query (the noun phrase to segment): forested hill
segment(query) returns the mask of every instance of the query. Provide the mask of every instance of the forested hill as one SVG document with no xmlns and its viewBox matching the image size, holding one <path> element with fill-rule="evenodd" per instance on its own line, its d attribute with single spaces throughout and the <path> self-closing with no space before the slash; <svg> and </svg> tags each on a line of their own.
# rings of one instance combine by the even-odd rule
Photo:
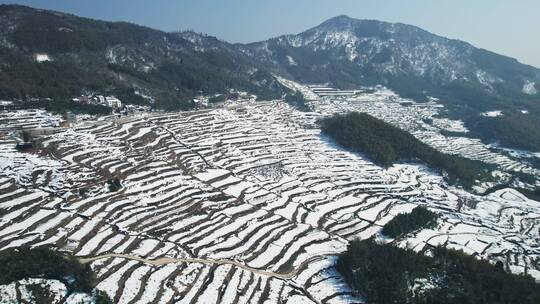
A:
<svg viewBox="0 0 540 304">
<path fill-rule="evenodd" d="M 0 5 L 0 99 L 23 99 L 37 97 L 64 99 L 87 91 L 114 94 L 133 101 L 146 102 L 141 96 L 153 96 L 158 107 L 169 109 L 180 109 L 189 107 L 186 101 L 195 95 L 201 93 L 205 94 L 222 93 L 230 89 L 245 90 L 264 98 L 281 97 L 283 89 L 269 73 L 259 68 L 256 62 L 242 54 L 229 44 L 212 37 L 191 32 L 168 33 L 124 22 L 107 22 L 83 18 L 67 14 L 12 5 Z"/>
</svg>

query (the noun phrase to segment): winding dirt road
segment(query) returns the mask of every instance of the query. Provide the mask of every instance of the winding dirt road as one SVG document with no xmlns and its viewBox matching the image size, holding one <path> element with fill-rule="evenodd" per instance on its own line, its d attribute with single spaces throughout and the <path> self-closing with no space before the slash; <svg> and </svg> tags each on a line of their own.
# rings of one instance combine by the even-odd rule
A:
<svg viewBox="0 0 540 304">
<path fill-rule="evenodd" d="M 100 259 L 111 258 L 122 258 L 136 261 L 156 266 L 160 266 L 177 263 L 198 263 L 212 265 L 232 265 L 245 270 L 261 275 L 283 279 L 291 279 L 298 275 L 298 274 L 304 267 L 308 263 L 315 258 L 304 261 L 299 267 L 288 272 L 280 273 L 262 270 L 250 267 L 242 263 L 230 260 L 221 260 L 197 258 L 178 258 L 180 259 L 170 258 L 147 259 L 141 257 L 123 254 L 105 254 L 100 256 L 85 258 L 79 258 L 79 261 L 84 264 L 90 263 Z"/>
</svg>

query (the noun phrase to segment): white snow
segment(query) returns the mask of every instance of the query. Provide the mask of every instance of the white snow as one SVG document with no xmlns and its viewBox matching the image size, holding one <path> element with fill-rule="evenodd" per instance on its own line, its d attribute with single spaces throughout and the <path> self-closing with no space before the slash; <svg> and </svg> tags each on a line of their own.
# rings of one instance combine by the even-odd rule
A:
<svg viewBox="0 0 540 304">
<path fill-rule="evenodd" d="M 296 66 L 298 65 L 294 59 L 295 58 L 290 57 L 292 56 L 287 56 L 288 64 L 292 66 Z"/>
<path fill-rule="evenodd" d="M 49 55 L 45 54 L 37 54 L 36 53 L 35 58 L 36 61 L 42 63 L 40 62 L 45 62 L 52 61 L 51 57 Z"/>
<path fill-rule="evenodd" d="M 482 113 L 481 115 L 487 117 L 498 117 L 503 115 L 502 111 L 497 110 L 495 111 L 490 111 Z"/>
<path fill-rule="evenodd" d="M 534 95 L 538 93 L 535 82 L 528 80 L 526 80 L 523 86 L 522 91 L 524 93 L 530 95 Z"/>
</svg>

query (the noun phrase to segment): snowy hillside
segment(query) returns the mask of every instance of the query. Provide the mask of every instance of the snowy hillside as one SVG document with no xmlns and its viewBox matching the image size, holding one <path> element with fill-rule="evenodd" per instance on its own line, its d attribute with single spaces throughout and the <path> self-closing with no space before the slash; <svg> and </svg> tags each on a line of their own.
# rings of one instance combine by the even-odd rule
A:
<svg viewBox="0 0 540 304">
<path fill-rule="evenodd" d="M 497 163 L 503 175 L 518 171 L 540 176 L 538 170 L 474 141 L 445 139 L 439 132 L 444 129 L 463 130 L 459 122 L 434 118 L 441 107 L 436 103 L 408 106 L 393 92 L 381 87 L 345 99 L 333 97 L 318 98 L 308 86 L 281 79 L 284 83 L 312 97 L 310 101 L 316 112 L 299 112 L 280 101 L 231 103 L 216 109 L 177 113 L 147 114 L 78 124 L 42 138 L 37 153 L 20 153 L 5 142 L 0 152 L 2 175 L 0 182 L 1 233 L 0 248 L 49 245 L 79 257 L 81 262 L 90 264 L 98 279 L 97 289 L 105 292 L 117 303 L 197 302 L 212 303 L 251 303 L 265 300 L 271 303 L 363 303 L 347 286 L 334 269 L 336 255 L 346 250 L 348 241 L 378 236 L 382 226 L 398 214 L 409 212 L 416 206 L 424 206 L 441 215 L 437 227 L 420 231 L 405 238 L 398 244 L 420 250 L 427 246 L 446 245 L 493 261 L 502 261 L 515 273 L 527 272 L 540 280 L 538 237 L 540 205 L 512 189 L 503 189 L 486 196 L 472 194 L 446 184 L 442 177 L 419 164 L 397 164 L 385 170 L 360 155 L 346 152 L 321 135 L 315 121 L 322 116 L 354 110 L 368 112 L 409 131 L 437 148 Z M 0 286 L 0 294 L 18 297 L 11 285 Z M 108 184 L 113 177 L 119 180 L 120 188 L 113 192 Z M 433 118 L 433 126 L 423 125 L 422 118 Z M 65 296 L 64 287 L 57 285 L 59 299 Z"/>
</svg>

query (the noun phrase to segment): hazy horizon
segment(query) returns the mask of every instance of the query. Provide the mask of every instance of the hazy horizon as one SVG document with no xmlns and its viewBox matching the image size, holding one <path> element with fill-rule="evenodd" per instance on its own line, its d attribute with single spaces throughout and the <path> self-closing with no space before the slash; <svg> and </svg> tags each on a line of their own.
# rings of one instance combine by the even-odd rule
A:
<svg viewBox="0 0 540 304">
<path fill-rule="evenodd" d="M 0 1 L 1 4 L 17 4 L 66 12 L 85 17 L 113 21 L 126 21 L 166 31 L 185 30 L 192 30 L 205 33 L 233 43 L 246 43 L 259 41 L 285 34 L 299 33 L 333 17 L 344 14 L 356 19 L 371 19 L 389 22 L 399 22 L 414 25 L 441 36 L 465 41 L 482 48 L 517 59 L 521 62 L 540 68 L 540 19 L 536 17 L 536 12 L 540 11 L 540 2 L 531 0 L 523 0 L 518 3 L 509 3 L 503 0 L 478 0 L 473 3 L 464 0 L 442 1 L 414 0 L 407 1 L 389 0 L 384 2 L 372 0 L 341 0 L 337 1 L 309 0 L 297 0 L 291 3 L 284 0 L 265 2 L 245 0 L 219 1 L 215 0 L 186 0 L 181 2 L 168 0 L 157 0 L 150 2 L 142 0 L 102 0 L 86 1 L 54 0 L 19 0 L 15 1 Z"/>
</svg>

